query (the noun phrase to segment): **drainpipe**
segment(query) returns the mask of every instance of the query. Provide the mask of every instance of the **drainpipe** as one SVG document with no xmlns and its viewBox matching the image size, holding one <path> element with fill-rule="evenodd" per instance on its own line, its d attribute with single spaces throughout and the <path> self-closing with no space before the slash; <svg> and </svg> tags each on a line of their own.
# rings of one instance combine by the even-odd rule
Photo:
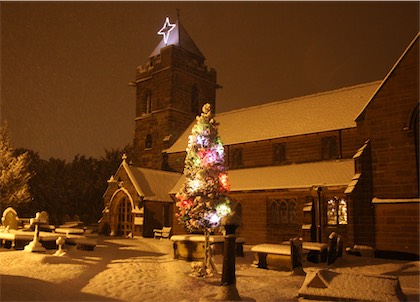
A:
<svg viewBox="0 0 420 302">
<path fill-rule="evenodd" d="M 339 133 L 339 157 L 337 158 L 342 159 L 342 131 L 340 128 Z"/>
<path fill-rule="evenodd" d="M 316 188 L 318 196 L 318 210 L 317 208 L 318 216 L 317 232 L 318 238 L 318 242 L 321 243 L 322 241 L 322 231 L 321 226 L 322 222 L 321 221 L 322 217 L 321 206 L 321 197 L 322 187 L 320 186 Z"/>
</svg>

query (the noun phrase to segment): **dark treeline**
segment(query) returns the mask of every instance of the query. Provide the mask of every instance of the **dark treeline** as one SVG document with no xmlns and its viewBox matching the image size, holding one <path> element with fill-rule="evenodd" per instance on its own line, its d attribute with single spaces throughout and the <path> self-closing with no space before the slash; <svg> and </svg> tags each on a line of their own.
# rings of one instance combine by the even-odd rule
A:
<svg viewBox="0 0 420 302">
<path fill-rule="evenodd" d="M 50 217 L 50 224 L 61 224 L 68 220 L 78 216 L 81 220 L 87 224 L 96 223 L 102 215 L 102 211 L 104 206 L 102 197 L 107 187 L 107 181 L 116 171 L 121 163 L 123 153 L 127 154 L 130 159 L 132 150 L 131 146 L 127 146 L 122 149 L 105 150 L 105 156 L 98 159 L 81 155 L 76 155 L 71 163 L 60 159 L 52 158 L 48 160 L 41 159 L 37 153 L 31 150 L 21 149 L 15 150 L 16 154 L 28 152 L 30 160 L 29 168 L 32 176 L 29 182 L 31 197 L 31 202 L 21 205 L 16 209 L 20 217 L 34 217 L 35 213 L 41 211 L 47 211 Z"/>
</svg>

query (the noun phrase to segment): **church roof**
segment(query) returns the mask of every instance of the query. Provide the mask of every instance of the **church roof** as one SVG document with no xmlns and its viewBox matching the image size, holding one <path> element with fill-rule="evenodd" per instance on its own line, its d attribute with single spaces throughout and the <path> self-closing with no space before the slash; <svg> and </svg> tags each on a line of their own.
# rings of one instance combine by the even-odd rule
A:
<svg viewBox="0 0 420 302">
<path fill-rule="evenodd" d="M 287 165 L 242 169 L 229 170 L 228 174 L 231 192 L 240 191 L 276 190 L 279 189 L 301 189 L 310 188 L 314 186 L 347 186 L 351 181 L 354 175 L 354 162 L 352 158 L 345 160 L 340 160 L 326 161 Z M 185 180 L 185 175 L 183 175 L 172 189 L 169 194 L 176 194 L 180 189 L 182 184 Z"/>
<path fill-rule="evenodd" d="M 179 21 L 177 21 L 174 28 L 170 33 L 166 45 L 163 38 L 150 55 L 149 58 L 155 57 L 160 54 L 160 50 L 165 47 L 170 45 L 174 45 L 184 49 L 204 59 L 204 56 L 183 26 Z"/>
<path fill-rule="evenodd" d="M 180 173 L 170 172 L 158 170 L 144 168 L 131 166 L 127 164 L 123 161 L 123 166 L 125 169 L 138 194 L 146 201 L 172 202 L 172 200 L 168 194 L 168 193 L 178 180 L 180 176 Z"/>
<path fill-rule="evenodd" d="M 367 103 L 381 82 L 377 81 L 326 92 L 246 108 L 218 114 L 214 117 L 219 124 L 219 134 L 224 145 L 229 145 L 285 137 L 351 128 L 357 127 L 355 119 Z M 166 152 L 173 153 L 185 151 L 190 133 L 195 120 L 181 136 Z"/>
</svg>

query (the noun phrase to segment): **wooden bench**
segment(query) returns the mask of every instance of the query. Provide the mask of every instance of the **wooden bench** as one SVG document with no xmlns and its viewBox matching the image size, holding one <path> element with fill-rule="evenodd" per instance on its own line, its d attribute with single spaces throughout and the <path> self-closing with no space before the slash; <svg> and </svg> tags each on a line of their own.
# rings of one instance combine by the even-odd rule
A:
<svg viewBox="0 0 420 302">
<path fill-rule="evenodd" d="M 34 236 L 34 231 L 12 230 L 8 231 L 10 232 L 0 232 L 0 246 L 10 249 L 11 248 L 18 250 L 24 249 L 24 247 L 32 241 Z M 55 249 L 56 245 L 55 241 L 59 236 L 55 234 L 46 232 L 40 232 L 39 239 L 43 247 L 47 249 Z"/>
<path fill-rule="evenodd" d="M 328 256 L 327 263 L 328 265 L 334 263 L 338 257 L 342 257 L 342 249 L 343 249 L 342 245 L 342 240 L 341 236 L 334 232 L 333 232 L 329 235 L 328 240 Z"/>
<path fill-rule="evenodd" d="M 173 240 L 174 258 L 189 261 L 195 261 L 204 259 L 205 253 L 205 235 L 195 235 L 189 234 L 191 235 L 175 235 L 170 238 L 171 242 Z M 215 235 L 217 236 L 211 235 L 209 239 L 210 246 L 213 254 L 219 254 L 223 253 L 224 243 L 224 236 Z M 238 237 L 236 240 L 236 256 L 240 256 L 243 257 L 243 246 L 245 242 L 244 238 Z"/>
<path fill-rule="evenodd" d="M 306 260 L 315 263 L 327 262 L 328 252 L 328 245 L 324 243 L 312 242 L 303 242 L 302 245 L 303 253 L 305 256 Z"/>
<path fill-rule="evenodd" d="M 159 239 L 165 238 L 169 239 L 170 237 L 171 232 L 172 228 L 170 227 L 164 227 L 161 229 L 155 229 L 153 230 L 154 234 L 154 238 L 161 238 Z"/>
<path fill-rule="evenodd" d="M 75 228 L 60 227 L 55 229 L 55 233 L 65 234 L 68 235 L 72 234 L 75 235 L 79 235 L 84 233 L 85 231 L 84 229 L 76 228 Z"/>
<path fill-rule="evenodd" d="M 96 246 L 97 242 L 94 240 L 89 239 L 85 238 L 79 238 L 75 240 L 76 244 L 76 248 L 79 250 L 93 251 Z"/>
<path fill-rule="evenodd" d="M 293 270 L 302 265 L 301 255 L 302 251 L 301 247 L 302 243 L 298 240 L 290 240 L 290 242 L 279 244 L 259 244 L 252 247 L 251 251 L 255 253 L 255 259 L 254 264 L 259 268 L 265 268 L 263 269 L 272 268 L 280 269 Z"/>
</svg>

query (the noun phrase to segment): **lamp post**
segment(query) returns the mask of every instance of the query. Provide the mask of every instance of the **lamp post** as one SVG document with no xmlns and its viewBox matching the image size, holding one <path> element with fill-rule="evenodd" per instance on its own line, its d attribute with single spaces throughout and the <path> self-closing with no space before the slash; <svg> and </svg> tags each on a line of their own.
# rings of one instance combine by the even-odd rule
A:
<svg viewBox="0 0 420 302">
<path fill-rule="evenodd" d="M 236 259 L 236 230 L 240 224 L 240 217 L 233 213 L 226 216 L 222 220 L 222 225 L 225 227 L 224 246 L 223 269 L 222 274 L 221 286 L 219 290 L 219 294 L 216 296 L 216 300 L 240 301 L 242 300 L 236 287 L 236 275 L 235 271 Z"/>
</svg>

